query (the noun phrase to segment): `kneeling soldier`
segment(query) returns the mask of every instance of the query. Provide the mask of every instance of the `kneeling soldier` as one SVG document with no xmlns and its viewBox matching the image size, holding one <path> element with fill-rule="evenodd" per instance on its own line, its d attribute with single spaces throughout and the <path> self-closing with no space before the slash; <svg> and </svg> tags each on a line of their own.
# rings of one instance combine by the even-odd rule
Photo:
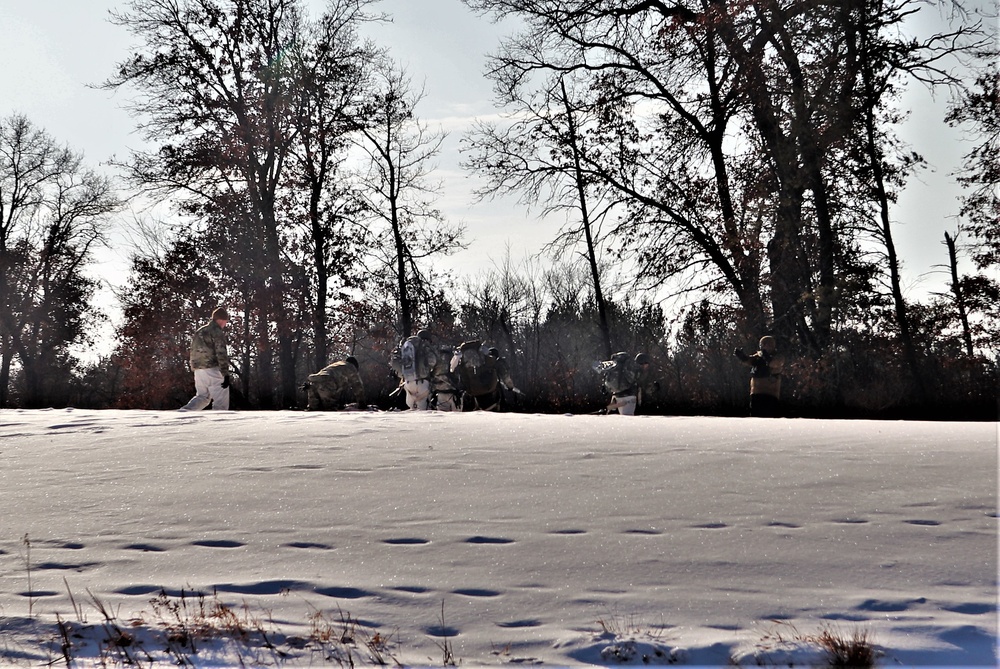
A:
<svg viewBox="0 0 1000 669">
<path fill-rule="evenodd" d="M 308 392 L 308 410 L 339 410 L 349 403 L 356 403 L 359 408 L 364 408 L 364 391 L 362 381 L 359 373 L 358 362 L 352 355 L 343 360 L 335 362 L 324 368 L 319 372 L 310 375 L 305 386 Z"/>
</svg>

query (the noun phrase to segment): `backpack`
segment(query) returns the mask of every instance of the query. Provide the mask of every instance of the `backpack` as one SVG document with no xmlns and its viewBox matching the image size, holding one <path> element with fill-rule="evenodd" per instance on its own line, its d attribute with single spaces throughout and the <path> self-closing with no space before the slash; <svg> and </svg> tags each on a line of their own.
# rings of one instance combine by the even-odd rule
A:
<svg viewBox="0 0 1000 669">
<path fill-rule="evenodd" d="M 407 338 L 403 343 L 400 349 L 401 360 L 400 365 L 403 379 L 407 382 L 411 382 L 421 379 L 427 379 L 430 375 L 430 367 L 424 343 L 418 336 L 414 335 Z"/>
<path fill-rule="evenodd" d="M 603 382 L 608 391 L 614 394 L 619 394 L 634 389 L 636 381 L 636 375 L 628 355 L 623 353 L 616 353 L 611 360 L 601 363 L 598 370 L 602 377 Z"/>
<path fill-rule="evenodd" d="M 486 357 L 481 365 L 477 367 L 463 366 L 462 371 L 462 382 L 464 390 L 472 396 L 477 397 L 490 394 L 496 391 L 499 381 L 495 363 L 492 358 Z"/>
<path fill-rule="evenodd" d="M 477 369 L 481 367 L 485 364 L 485 357 L 482 352 L 482 342 L 479 340 L 472 340 L 461 344 L 458 349 L 461 359 L 461 364 L 470 369 Z"/>
</svg>

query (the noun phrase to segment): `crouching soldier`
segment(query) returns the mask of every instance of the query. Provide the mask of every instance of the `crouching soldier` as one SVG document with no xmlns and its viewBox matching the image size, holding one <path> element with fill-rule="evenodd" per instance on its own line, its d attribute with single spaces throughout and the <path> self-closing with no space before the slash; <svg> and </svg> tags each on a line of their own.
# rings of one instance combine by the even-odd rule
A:
<svg viewBox="0 0 1000 669">
<path fill-rule="evenodd" d="M 403 340 L 390 356 L 390 366 L 401 379 L 401 388 L 405 391 L 407 407 L 412 410 L 427 410 L 430 404 L 432 388 L 431 383 L 431 376 L 437 365 L 437 355 L 431 342 L 432 336 L 428 330 L 422 329 L 418 333 Z"/>
<path fill-rule="evenodd" d="M 356 404 L 358 408 L 363 408 L 365 400 L 364 390 L 359 371 L 358 361 L 352 356 L 348 356 L 345 360 L 334 362 L 316 373 L 309 376 L 305 385 L 308 395 L 308 410 L 339 410 L 351 403 Z"/>
<path fill-rule="evenodd" d="M 434 409 L 445 412 L 462 411 L 462 397 L 458 377 L 450 368 L 450 364 L 454 351 L 451 346 L 439 345 L 437 352 L 437 361 L 432 371 L 431 384 L 431 405 Z"/>
<path fill-rule="evenodd" d="M 627 352 L 621 351 L 613 355 L 611 360 L 601 362 L 596 364 L 594 369 L 601 375 L 604 390 L 611 394 L 611 400 L 607 407 L 609 413 L 617 410 L 620 415 L 634 415 L 637 407 L 639 392 L 637 382 L 638 373 L 633 360 Z"/>
<path fill-rule="evenodd" d="M 459 373 L 460 382 L 465 395 L 465 410 L 474 410 L 499 411 L 503 397 L 502 388 L 516 393 L 520 392 L 515 388 L 505 361 L 497 348 L 491 347 L 483 354 L 481 341 L 477 340 L 463 343 L 455 352 L 451 362 L 451 369 Z"/>
</svg>

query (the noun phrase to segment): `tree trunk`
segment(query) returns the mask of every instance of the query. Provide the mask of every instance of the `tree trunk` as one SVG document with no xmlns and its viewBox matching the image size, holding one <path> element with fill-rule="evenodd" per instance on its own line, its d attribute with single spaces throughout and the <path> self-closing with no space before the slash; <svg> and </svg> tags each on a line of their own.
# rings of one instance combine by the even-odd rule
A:
<svg viewBox="0 0 1000 669">
<path fill-rule="evenodd" d="M 314 335 L 314 370 L 320 370 L 328 364 L 328 329 L 326 316 L 329 287 L 329 275 L 326 264 L 326 253 L 328 241 L 328 232 L 323 228 L 320 218 L 319 206 L 323 181 L 321 176 L 310 181 L 309 217 L 313 247 L 313 263 L 316 275 L 315 298 L 312 316 Z"/>
<path fill-rule="evenodd" d="M 957 265 L 957 257 L 955 239 L 945 232 L 945 240 L 948 248 L 949 256 L 949 263 L 951 274 L 952 282 L 951 286 L 962 327 L 963 337 L 967 355 L 971 357 L 974 355 L 974 347 L 967 312 L 967 307 L 965 303 L 964 295 L 961 289 Z"/>
<path fill-rule="evenodd" d="M 412 304 L 408 292 L 408 287 L 406 278 L 407 250 L 402 235 L 397 201 L 394 195 L 390 197 L 390 218 L 396 254 L 396 278 L 400 311 L 402 335 L 404 339 L 412 335 L 413 319 Z"/>
<path fill-rule="evenodd" d="M 568 131 L 568 141 L 571 147 L 574 164 L 574 180 L 579 200 L 581 219 L 586 241 L 587 253 L 593 283 L 601 333 L 605 356 L 604 360 L 610 360 L 612 353 L 612 346 L 610 329 L 607 313 L 607 307 L 603 294 L 598 266 L 587 201 L 585 184 L 583 178 L 577 132 L 574 115 L 569 103 L 564 81 L 560 79 L 560 84 L 563 101 L 567 115 Z"/>
<path fill-rule="evenodd" d="M 865 151 L 875 188 L 875 195 L 879 206 L 881 230 L 885 245 L 890 275 L 890 284 L 894 307 L 894 314 L 906 361 L 912 375 L 920 401 L 926 401 L 927 394 L 910 326 L 910 321 L 902 291 L 900 267 L 891 229 L 889 196 L 886 187 L 882 153 L 879 147 L 875 111 L 880 95 L 874 80 L 873 64 L 870 56 L 868 28 L 861 30 L 859 35 L 861 46 L 861 76 L 865 99 L 864 103 Z"/>
</svg>

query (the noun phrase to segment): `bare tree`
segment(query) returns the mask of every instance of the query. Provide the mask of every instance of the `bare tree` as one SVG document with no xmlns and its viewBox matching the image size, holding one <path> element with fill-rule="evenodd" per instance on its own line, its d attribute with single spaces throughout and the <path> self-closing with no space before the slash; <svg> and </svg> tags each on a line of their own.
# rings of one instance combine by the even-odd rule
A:
<svg viewBox="0 0 1000 669">
<path fill-rule="evenodd" d="M 301 221 L 302 248 L 307 249 L 306 273 L 311 276 L 312 290 L 304 291 L 311 310 L 315 369 L 323 368 L 328 362 L 331 303 L 336 282 L 345 287 L 357 286 L 361 281 L 358 262 L 362 237 L 356 196 L 345 167 L 351 132 L 355 130 L 369 82 L 369 65 L 382 57 L 381 50 L 358 36 L 358 24 L 377 19 L 362 11 L 367 3 L 354 0 L 339 0 L 328 4 L 322 17 L 308 29 L 308 37 L 292 50 L 298 80 L 294 123 L 298 131 L 298 140 L 293 148 L 294 161 L 289 167 L 292 193 L 288 196 L 306 215 L 292 217 Z"/>
<path fill-rule="evenodd" d="M 932 73 L 941 48 L 967 49 L 972 31 L 963 28 L 917 44 L 899 29 L 915 1 L 905 0 L 894 5 L 866 0 L 839 2 L 753 0 L 741 3 L 652 0 L 625 2 L 537 0 L 464 0 L 472 9 L 523 19 L 524 31 L 507 40 L 492 60 L 490 70 L 500 101 L 516 106 L 531 87 L 545 86 L 546 77 L 573 73 L 589 91 L 592 112 L 601 120 L 600 131 L 591 132 L 582 159 L 589 178 L 615 189 L 628 204 L 631 224 L 618 229 L 645 270 L 658 277 L 692 276 L 701 293 L 736 297 L 746 327 L 756 331 L 768 327 L 819 356 L 829 348 L 846 278 L 854 271 L 856 244 L 847 216 L 860 209 L 844 198 L 852 194 L 870 198 L 870 190 L 843 187 L 850 174 L 843 170 L 845 147 L 863 132 L 863 64 L 870 55 L 859 41 L 865 30 L 888 52 L 878 63 L 899 69 L 919 64 Z"/>
<path fill-rule="evenodd" d="M 216 251 L 226 257 L 221 266 L 242 295 L 244 370 L 254 358 L 260 401 L 266 406 L 294 406 L 296 399 L 296 361 L 305 327 L 308 280 L 293 238 L 305 220 L 305 245 L 313 247 L 312 266 L 318 279 L 311 321 L 319 327 L 320 348 L 325 355 L 326 292 L 332 239 L 339 222 L 331 180 L 344 135 L 351 125 L 349 107 L 364 76 L 358 76 L 361 51 L 352 31 L 356 23 L 370 19 L 364 9 L 375 0 L 334 0 L 318 23 L 308 23 L 301 0 L 133 0 L 112 18 L 139 39 L 139 47 L 105 85 L 138 91 L 130 104 L 154 150 L 134 154 L 128 167 L 135 184 L 175 199 L 183 211 L 194 216 Z"/>
<path fill-rule="evenodd" d="M 16 357 L 22 371 L 22 404 L 35 407 L 53 401 L 69 367 L 68 348 L 89 339 L 91 321 L 98 316 L 89 302 L 98 283 L 85 274 L 95 246 L 103 242 L 108 217 L 122 206 L 110 180 L 85 167 L 82 156 L 61 145 L 21 115 L 0 119 L 0 407 L 8 405 L 13 362 Z"/>
<path fill-rule="evenodd" d="M 403 338 L 411 334 L 420 296 L 428 293 L 429 288 L 419 262 L 436 254 L 449 253 L 461 246 L 462 227 L 446 223 L 434 204 L 441 185 L 431 179 L 432 161 L 438 154 L 445 135 L 431 129 L 414 114 L 424 92 L 414 90 L 407 72 L 386 62 L 378 74 L 379 81 L 361 116 L 365 121 L 357 130 L 356 146 L 364 157 L 359 195 L 365 210 L 375 224 L 372 229 L 376 252 L 381 253 L 381 262 L 393 277 L 400 313 L 400 327 Z"/>
<path fill-rule="evenodd" d="M 980 269 L 1000 265 L 1000 226 L 996 225 L 1000 217 L 1000 126 L 1000 68 L 997 64 L 998 49 L 984 50 L 980 55 L 987 63 L 970 87 L 962 91 L 950 108 L 946 119 L 950 125 L 963 127 L 974 141 L 974 146 L 963 158 L 963 167 L 956 176 L 967 192 L 963 197 L 961 214 L 967 221 L 964 228 L 971 235 L 975 248 L 973 259 Z"/>
</svg>

